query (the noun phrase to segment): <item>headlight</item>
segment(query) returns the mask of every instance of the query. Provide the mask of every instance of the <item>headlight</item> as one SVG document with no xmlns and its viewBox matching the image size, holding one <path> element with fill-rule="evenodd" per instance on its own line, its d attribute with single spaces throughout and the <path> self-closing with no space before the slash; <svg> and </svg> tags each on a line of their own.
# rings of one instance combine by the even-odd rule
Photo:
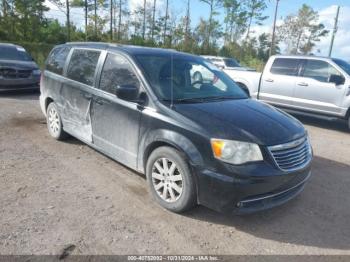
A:
<svg viewBox="0 0 350 262">
<path fill-rule="evenodd" d="M 264 160 L 260 149 L 258 145 L 256 144 L 244 142 L 229 140 L 215 139 L 211 139 L 211 144 L 214 156 L 216 158 L 228 163 L 237 165 L 242 164 L 249 162 L 259 161 Z"/>
<path fill-rule="evenodd" d="M 36 76 L 37 76 L 41 74 L 41 70 L 37 69 L 38 70 L 33 70 L 32 74 Z"/>
</svg>

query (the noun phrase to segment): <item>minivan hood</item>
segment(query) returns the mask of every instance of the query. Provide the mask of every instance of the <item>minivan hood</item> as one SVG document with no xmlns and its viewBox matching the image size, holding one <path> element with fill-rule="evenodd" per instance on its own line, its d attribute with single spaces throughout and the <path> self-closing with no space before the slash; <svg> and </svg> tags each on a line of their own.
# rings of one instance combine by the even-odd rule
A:
<svg viewBox="0 0 350 262">
<path fill-rule="evenodd" d="M 303 126 L 299 121 L 287 114 L 271 106 L 252 99 L 241 99 L 239 100 L 228 100 L 217 102 L 198 103 L 186 104 L 176 104 L 174 110 L 196 123 L 206 130 L 214 138 L 229 139 L 256 143 L 262 145 L 273 145 L 282 144 L 299 138 L 305 136 L 306 132 Z"/>
<path fill-rule="evenodd" d="M 38 67 L 35 62 L 31 61 L 10 60 L 0 60 L 0 68 L 11 68 L 27 70 L 34 70 L 38 69 Z"/>
</svg>

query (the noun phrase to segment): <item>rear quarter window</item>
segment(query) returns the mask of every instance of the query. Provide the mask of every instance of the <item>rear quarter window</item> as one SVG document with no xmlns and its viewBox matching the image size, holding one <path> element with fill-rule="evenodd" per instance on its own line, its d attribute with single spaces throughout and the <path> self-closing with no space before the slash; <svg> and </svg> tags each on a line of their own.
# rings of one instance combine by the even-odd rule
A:
<svg viewBox="0 0 350 262">
<path fill-rule="evenodd" d="M 47 60 L 46 65 L 46 70 L 61 75 L 63 75 L 63 71 L 66 60 L 68 55 L 71 48 L 69 47 L 58 47 L 53 50 Z"/>
<path fill-rule="evenodd" d="M 71 79 L 90 86 L 93 86 L 94 82 L 96 68 L 100 55 L 100 51 L 81 49 L 75 49 L 71 57 L 68 68 L 67 73 L 67 77 Z"/>
<path fill-rule="evenodd" d="M 270 72 L 273 74 L 283 75 L 296 76 L 298 75 L 298 71 L 300 63 L 300 59 L 286 58 L 276 58 L 273 63 Z"/>
</svg>

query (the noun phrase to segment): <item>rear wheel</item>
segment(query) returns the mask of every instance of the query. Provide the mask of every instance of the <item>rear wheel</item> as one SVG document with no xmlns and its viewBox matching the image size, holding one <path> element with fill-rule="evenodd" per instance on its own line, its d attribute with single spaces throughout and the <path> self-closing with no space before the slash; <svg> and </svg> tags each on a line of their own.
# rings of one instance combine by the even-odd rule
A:
<svg viewBox="0 0 350 262">
<path fill-rule="evenodd" d="M 349 114 L 348 121 L 348 126 L 350 132 L 350 116 Z"/>
<path fill-rule="evenodd" d="M 149 156 L 146 167 L 146 175 L 152 195 L 161 206 L 171 211 L 179 213 L 190 209 L 196 205 L 196 198 L 195 183 L 189 167 L 184 158 L 178 151 L 170 147 L 160 147 L 153 151 L 151 155 Z"/>
<path fill-rule="evenodd" d="M 58 111 L 56 104 L 53 102 L 52 102 L 48 105 L 47 110 L 47 125 L 50 135 L 57 140 L 62 140 L 67 137 L 67 135 L 63 129 L 62 124 L 61 118 Z"/>
</svg>

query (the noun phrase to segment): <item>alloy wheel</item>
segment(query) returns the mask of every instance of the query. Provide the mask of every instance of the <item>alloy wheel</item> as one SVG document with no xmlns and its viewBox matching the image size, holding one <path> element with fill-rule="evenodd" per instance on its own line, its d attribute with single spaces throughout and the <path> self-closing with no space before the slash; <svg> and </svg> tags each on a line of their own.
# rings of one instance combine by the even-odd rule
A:
<svg viewBox="0 0 350 262">
<path fill-rule="evenodd" d="M 60 120 L 59 115 L 57 111 L 54 107 L 51 107 L 49 111 L 48 112 L 48 119 L 50 131 L 51 131 L 53 135 L 57 136 L 59 134 L 60 130 Z"/>
<path fill-rule="evenodd" d="M 176 202 L 182 194 L 183 188 L 183 177 L 175 162 L 167 158 L 161 158 L 156 160 L 152 168 L 152 184 L 159 197 L 163 200 L 170 203 Z"/>
</svg>

